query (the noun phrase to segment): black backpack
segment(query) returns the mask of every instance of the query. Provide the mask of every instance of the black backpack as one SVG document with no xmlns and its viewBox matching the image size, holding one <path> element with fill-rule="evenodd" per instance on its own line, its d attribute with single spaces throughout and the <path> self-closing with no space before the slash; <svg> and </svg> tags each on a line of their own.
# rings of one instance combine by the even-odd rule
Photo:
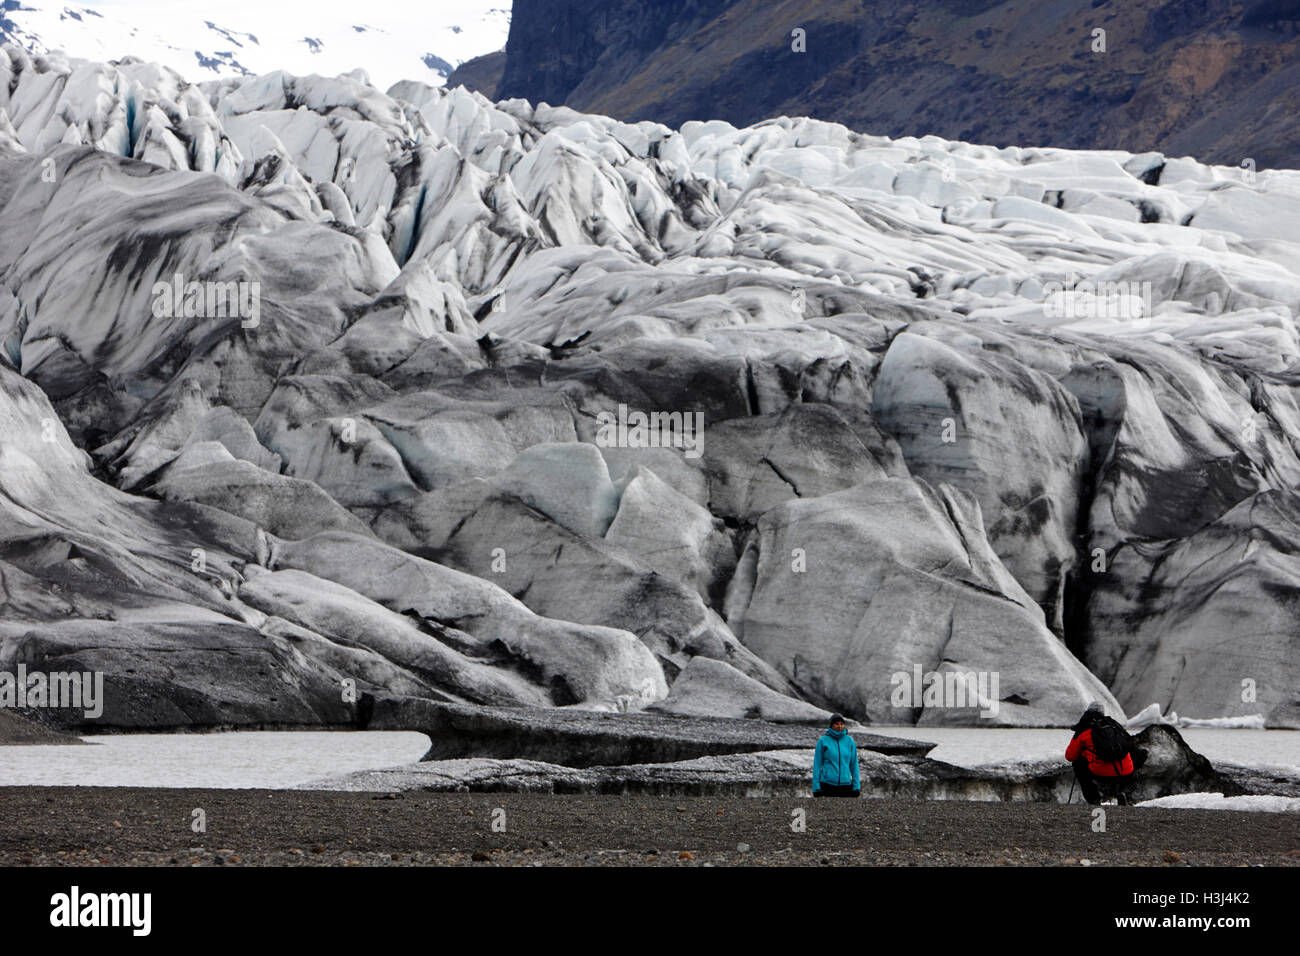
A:
<svg viewBox="0 0 1300 956">
<path fill-rule="evenodd" d="M 1093 750 L 1103 762 L 1120 762 L 1132 751 L 1133 741 L 1127 731 L 1112 718 L 1104 716 L 1097 719 L 1092 726 L 1092 736 Z"/>
</svg>

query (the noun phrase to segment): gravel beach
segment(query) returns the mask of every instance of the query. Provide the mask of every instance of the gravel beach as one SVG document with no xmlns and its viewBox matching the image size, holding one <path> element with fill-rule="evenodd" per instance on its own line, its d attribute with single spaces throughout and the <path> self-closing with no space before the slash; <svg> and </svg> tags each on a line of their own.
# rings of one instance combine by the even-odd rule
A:
<svg viewBox="0 0 1300 956">
<path fill-rule="evenodd" d="M 888 800 L 843 800 L 405 793 L 401 795 L 307 791 L 1 787 L 0 865 L 353 866 L 469 865 L 579 866 L 824 865 L 942 866 L 957 865 L 1300 866 L 1300 829 L 1293 814 L 1106 807 L 1105 832 L 1095 832 L 1092 810 L 1085 805 Z M 798 809 L 804 811 L 805 831 L 792 831 Z M 193 832 L 199 809 L 207 831 Z"/>
</svg>

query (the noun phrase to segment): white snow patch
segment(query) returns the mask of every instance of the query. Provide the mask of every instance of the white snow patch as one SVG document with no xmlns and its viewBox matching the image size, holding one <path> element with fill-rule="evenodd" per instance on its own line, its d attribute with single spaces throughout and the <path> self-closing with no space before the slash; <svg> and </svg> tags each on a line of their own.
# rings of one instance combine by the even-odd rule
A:
<svg viewBox="0 0 1300 956">
<path fill-rule="evenodd" d="M 1225 797 L 1222 793 L 1193 793 L 1163 797 L 1135 804 L 1140 807 L 1215 810 L 1226 810 L 1250 812 L 1277 812 L 1300 813 L 1300 798 L 1262 795 L 1256 795 Z"/>
<path fill-rule="evenodd" d="M 16 10 L 5 10 L 18 40 L 34 52 L 61 51 L 70 56 L 101 61 L 132 56 L 167 66 L 193 78 L 227 77 L 283 70 L 332 76 L 362 68 L 380 90 L 402 79 L 419 79 L 437 86 L 446 81 L 446 68 L 504 48 L 510 24 L 510 2 L 501 0 L 472 0 L 414 5 L 398 0 L 369 0 L 363 8 L 353 4 L 325 5 L 298 0 L 281 0 L 272 4 L 254 0 L 226 0 L 221 4 L 197 5 L 166 0 L 115 0 L 110 6 L 90 7 L 40 0 L 23 0 Z"/>
<path fill-rule="evenodd" d="M 1262 713 L 1239 717 L 1226 717 L 1201 719 L 1180 717 L 1176 720 L 1177 726 L 1184 728 L 1213 728 L 1236 729 L 1252 729 L 1261 730 L 1265 728 L 1265 719 Z"/>
<path fill-rule="evenodd" d="M 1166 714 L 1161 714 L 1161 706 L 1157 703 L 1152 703 L 1130 718 L 1127 724 L 1128 729 L 1135 733 L 1154 724 L 1161 724 L 1188 729 L 1236 729 L 1265 730 L 1266 720 L 1263 714 L 1206 718 L 1196 718 L 1182 717 L 1176 712 L 1171 710 Z"/>
</svg>

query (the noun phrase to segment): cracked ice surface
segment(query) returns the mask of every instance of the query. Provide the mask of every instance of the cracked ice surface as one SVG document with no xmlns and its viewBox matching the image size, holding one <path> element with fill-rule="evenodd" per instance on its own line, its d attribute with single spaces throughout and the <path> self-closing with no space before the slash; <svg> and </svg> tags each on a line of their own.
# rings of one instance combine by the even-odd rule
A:
<svg viewBox="0 0 1300 956">
<path fill-rule="evenodd" d="M 999 725 L 1069 725 L 1093 698 L 1118 714 L 1151 705 L 1204 718 L 1300 726 L 1300 648 L 1293 631 L 1300 555 L 1296 312 L 1300 305 L 1300 173 L 1212 168 L 1184 158 L 874 137 L 813 120 L 780 118 L 743 130 L 713 121 L 673 130 L 403 81 L 382 94 L 358 77 L 267 75 L 192 85 L 165 66 L 35 58 L 7 46 L 0 57 L 0 414 L 6 421 L 0 554 L 9 603 L 0 630 L 0 662 L 64 655 L 102 664 L 130 704 L 109 719 L 148 726 L 246 722 L 349 723 L 336 685 L 457 702 L 637 709 L 661 700 L 682 713 L 807 713 L 798 703 L 884 724 L 978 725 L 980 708 L 895 698 L 897 673 L 997 673 Z M 156 313 L 157 283 L 256 283 L 260 317 Z M 620 409 L 705 423 L 695 455 L 667 428 L 611 443 L 600 424 Z"/>
</svg>

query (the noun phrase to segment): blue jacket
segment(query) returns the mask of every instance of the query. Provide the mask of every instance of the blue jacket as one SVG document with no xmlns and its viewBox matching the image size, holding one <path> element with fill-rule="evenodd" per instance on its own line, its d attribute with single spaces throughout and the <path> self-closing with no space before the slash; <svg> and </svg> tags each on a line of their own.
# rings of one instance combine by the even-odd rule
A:
<svg viewBox="0 0 1300 956">
<path fill-rule="evenodd" d="M 812 783 L 813 793 L 818 792 L 823 783 L 835 785 L 850 785 L 854 791 L 860 790 L 859 767 L 856 744 L 847 731 L 836 731 L 828 729 L 818 741 L 815 750 Z"/>
</svg>

